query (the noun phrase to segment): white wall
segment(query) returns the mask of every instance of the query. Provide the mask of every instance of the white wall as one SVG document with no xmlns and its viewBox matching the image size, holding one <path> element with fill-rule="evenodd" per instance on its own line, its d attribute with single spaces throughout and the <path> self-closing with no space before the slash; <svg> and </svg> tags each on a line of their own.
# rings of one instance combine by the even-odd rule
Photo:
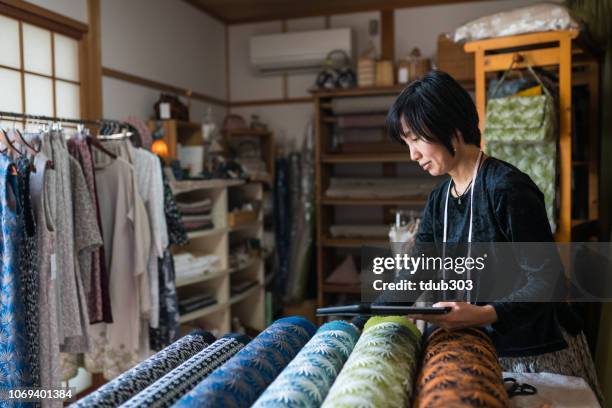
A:
<svg viewBox="0 0 612 408">
<path fill-rule="evenodd" d="M 249 61 L 249 37 L 258 34 L 277 33 L 282 31 L 282 23 L 278 21 L 233 25 L 229 27 L 230 75 L 230 102 L 267 99 L 283 99 L 283 76 L 261 76 L 251 69 Z M 232 108 L 230 112 L 240 114 L 248 120 L 251 114 L 259 114 L 261 119 L 269 124 L 276 135 L 277 141 L 292 140 L 296 147 L 300 147 L 305 125 L 314 112 L 312 103 L 285 104 L 236 108 Z M 368 26 L 370 20 L 374 19 L 380 23 L 380 12 L 370 12 L 335 15 L 330 17 L 330 28 L 352 27 L 356 38 L 356 51 L 358 55 L 369 46 Z M 308 97 L 316 79 L 316 72 L 287 75 L 287 94 L 288 98 Z M 313 17 L 286 20 L 287 31 L 292 32 L 325 29 L 325 17 Z M 380 50 L 380 35 L 373 37 L 374 45 Z"/>
<path fill-rule="evenodd" d="M 240 115 L 250 122 L 250 114 L 257 114 L 264 123 L 268 124 L 269 128 L 274 131 L 277 144 L 284 146 L 291 145 L 296 148 L 300 148 L 306 125 L 314 113 L 312 103 L 301 103 L 297 104 L 291 104 L 264 106 L 236 108 L 232 108 L 230 112 Z"/>
<path fill-rule="evenodd" d="M 27 0 L 31 3 L 44 8 L 86 24 L 88 23 L 87 8 L 87 0 Z"/>
<path fill-rule="evenodd" d="M 191 90 L 225 100 L 226 92 L 225 25 L 181 1 L 153 0 L 103 0 L 101 4 L 101 41 L 103 66 L 152 80 Z M 104 117 L 115 118 L 135 114 L 147 119 L 152 115 L 152 106 L 159 97 L 160 91 L 105 77 L 103 81 Z M 201 102 L 193 102 L 192 120 L 200 121 L 205 108 Z M 226 112 L 217 115 L 220 122 Z"/>
<path fill-rule="evenodd" d="M 409 54 L 414 47 L 419 47 L 423 57 L 435 59 L 437 50 L 437 41 L 439 34 L 451 31 L 469 21 L 487 15 L 516 8 L 535 3 L 541 3 L 541 0 L 500 0 L 496 1 L 488 1 L 472 2 L 400 9 L 395 10 L 394 17 L 395 41 L 395 54 L 396 60 Z"/>
</svg>

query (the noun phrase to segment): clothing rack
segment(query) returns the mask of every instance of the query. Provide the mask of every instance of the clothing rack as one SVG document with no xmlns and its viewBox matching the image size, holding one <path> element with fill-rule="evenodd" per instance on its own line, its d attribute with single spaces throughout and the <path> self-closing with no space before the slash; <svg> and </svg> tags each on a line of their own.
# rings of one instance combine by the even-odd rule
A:
<svg viewBox="0 0 612 408">
<path fill-rule="evenodd" d="M 69 123 L 78 124 L 88 124 L 92 125 L 113 124 L 118 124 L 126 126 L 132 128 L 130 124 L 120 121 L 108 119 L 91 120 L 85 119 L 73 119 L 40 115 L 35 115 L 22 113 L 12 112 L 0 111 L 0 118 L 8 118 L 49 122 Z"/>
<path fill-rule="evenodd" d="M 128 131 L 124 133 L 125 137 L 129 137 L 136 146 L 142 146 L 140 135 L 137 129 L 131 124 L 122 121 L 102 118 L 97 120 L 81 119 L 75 119 L 29 114 L 14 112 L 0 111 L 0 119 L 16 121 L 21 120 L 31 120 L 41 122 L 67 123 L 77 125 L 91 125 L 100 127 L 102 134 L 106 135 L 110 139 L 114 139 L 108 135 L 104 130 L 105 125 L 114 125 L 108 130 L 113 130 L 115 125 L 119 128 L 116 131 L 127 128 Z M 105 138 L 104 136 L 100 136 L 100 138 Z M 114 134 L 118 132 L 110 132 Z"/>
</svg>

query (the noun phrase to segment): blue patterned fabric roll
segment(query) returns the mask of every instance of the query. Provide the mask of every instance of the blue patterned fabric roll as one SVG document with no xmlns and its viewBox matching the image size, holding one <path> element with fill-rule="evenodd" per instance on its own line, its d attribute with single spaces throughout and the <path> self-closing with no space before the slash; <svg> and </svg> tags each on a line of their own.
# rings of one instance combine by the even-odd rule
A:
<svg viewBox="0 0 612 408">
<path fill-rule="evenodd" d="M 123 403 L 149 386 L 169 372 L 215 341 L 215 337 L 210 333 L 202 331 L 194 331 L 117 377 L 86 397 L 71 405 L 78 408 L 92 407 L 102 408 L 107 407 L 116 407 Z"/>
<path fill-rule="evenodd" d="M 198 353 L 133 397 L 120 407 L 129 408 L 165 408 L 170 406 L 216 369 L 225 363 L 246 345 L 250 340 L 247 336 L 239 334 L 226 334 L 208 347 Z"/>
<path fill-rule="evenodd" d="M 269 407 L 319 407 L 325 398 L 330 388 L 353 349 L 359 337 L 359 330 L 353 325 L 347 322 L 339 320 L 324 324 L 298 354 L 258 399 L 253 406 L 258 408 Z"/>
<path fill-rule="evenodd" d="M 298 317 L 280 318 L 261 333 L 224 365 L 216 370 L 176 403 L 173 407 L 222 407 L 226 408 L 239 407 L 249 407 L 286 366 L 306 343 L 316 331 L 316 327 L 304 318 Z"/>
</svg>

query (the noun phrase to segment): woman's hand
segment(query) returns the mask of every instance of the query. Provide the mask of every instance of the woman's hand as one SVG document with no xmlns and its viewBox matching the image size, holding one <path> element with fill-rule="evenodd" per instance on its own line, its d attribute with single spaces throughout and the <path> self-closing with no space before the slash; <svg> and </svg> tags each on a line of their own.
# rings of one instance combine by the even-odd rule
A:
<svg viewBox="0 0 612 408">
<path fill-rule="evenodd" d="M 409 317 L 418 320 L 424 320 L 443 328 L 447 330 L 453 330 L 476 326 L 477 327 L 487 326 L 497 321 L 497 315 L 492 305 L 479 306 L 463 302 L 439 302 L 432 305 L 435 307 L 449 307 L 453 308 L 448 313 L 436 315 L 435 314 L 413 315 Z"/>
</svg>

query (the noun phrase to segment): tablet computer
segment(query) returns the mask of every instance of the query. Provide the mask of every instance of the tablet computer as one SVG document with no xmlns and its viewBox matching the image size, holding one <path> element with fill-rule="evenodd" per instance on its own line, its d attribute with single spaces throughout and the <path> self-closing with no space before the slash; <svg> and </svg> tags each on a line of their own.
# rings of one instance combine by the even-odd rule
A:
<svg viewBox="0 0 612 408">
<path fill-rule="evenodd" d="M 375 316 L 403 315 L 420 314 L 443 314 L 448 313 L 451 309 L 451 307 L 439 307 L 427 306 L 423 307 L 411 306 L 389 305 L 353 304 L 355 305 L 336 306 L 319 308 L 318 307 L 316 312 L 317 316 Z"/>
</svg>

